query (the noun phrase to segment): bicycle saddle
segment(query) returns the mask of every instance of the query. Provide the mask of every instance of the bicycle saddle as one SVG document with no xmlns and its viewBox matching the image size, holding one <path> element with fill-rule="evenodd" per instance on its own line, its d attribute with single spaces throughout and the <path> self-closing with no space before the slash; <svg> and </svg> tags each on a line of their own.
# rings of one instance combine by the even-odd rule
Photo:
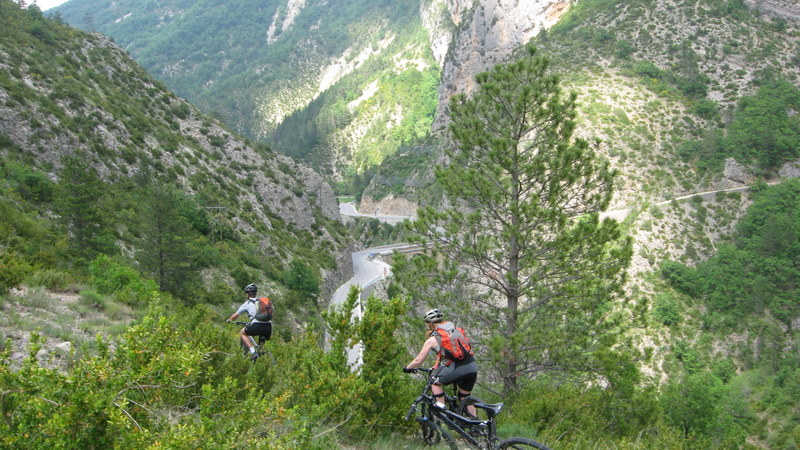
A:
<svg viewBox="0 0 800 450">
<path fill-rule="evenodd" d="M 505 403 L 488 404 L 482 403 L 475 403 L 474 406 L 481 409 L 486 410 L 490 417 L 498 415 Z"/>
</svg>

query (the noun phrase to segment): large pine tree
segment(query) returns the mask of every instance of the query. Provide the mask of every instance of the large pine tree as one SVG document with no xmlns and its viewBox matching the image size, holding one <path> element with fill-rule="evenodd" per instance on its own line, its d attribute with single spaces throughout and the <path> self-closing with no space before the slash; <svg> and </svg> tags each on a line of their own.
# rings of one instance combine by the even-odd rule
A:
<svg viewBox="0 0 800 450">
<path fill-rule="evenodd" d="M 516 389 L 518 377 L 550 371 L 584 372 L 598 370 L 614 339 L 609 336 L 611 302 L 620 291 L 631 252 L 630 240 L 622 236 L 617 221 L 599 218 L 610 202 L 615 173 L 586 140 L 575 138 L 576 94 L 563 95 L 556 75 L 548 72 L 548 58 L 538 55 L 535 48 L 527 47 L 524 57 L 476 76 L 477 86 L 472 96 L 458 95 L 449 103 L 453 144 L 447 151 L 448 163 L 436 169 L 436 177 L 451 207 L 438 211 L 430 207 L 419 210 L 419 219 L 411 224 L 418 241 L 430 250 L 397 267 L 398 276 L 416 299 L 444 309 L 455 319 L 473 324 L 475 337 L 488 352 L 481 357 L 482 365 L 504 380 L 505 390 Z"/>
<path fill-rule="evenodd" d="M 198 283 L 193 271 L 197 268 L 198 251 L 195 244 L 198 234 L 193 228 L 183 213 L 186 209 L 186 197 L 175 186 L 154 180 L 150 180 L 143 190 L 145 201 L 143 205 L 142 223 L 144 232 L 140 243 L 139 260 L 143 269 L 154 277 L 160 288 L 182 298 L 186 298 L 186 291 Z"/>
</svg>

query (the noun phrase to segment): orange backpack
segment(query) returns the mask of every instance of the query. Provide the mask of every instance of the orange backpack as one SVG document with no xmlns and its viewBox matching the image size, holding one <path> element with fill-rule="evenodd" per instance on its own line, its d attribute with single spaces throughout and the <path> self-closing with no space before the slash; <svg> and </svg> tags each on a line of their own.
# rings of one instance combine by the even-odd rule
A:
<svg viewBox="0 0 800 450">
<path fill-rule="evenodd" d="M 257 311 L 254 317 L 255 320 L 262 322 L 267 322 L 272 319 L 273 311 L 273 306 L 270 299 L 267 297 L 262 297 L 258 299 L 257 306 Z"/>
<path fill-rule="evenodd" d="M 474 354 L 471 350 L 471 347 L 463 329 L 450 322 L 444 322 L 436 327 L 434 335 L 439 344 L 440 350 L 440 355 L 452 361 L 461 361 Z"/>
</svg>

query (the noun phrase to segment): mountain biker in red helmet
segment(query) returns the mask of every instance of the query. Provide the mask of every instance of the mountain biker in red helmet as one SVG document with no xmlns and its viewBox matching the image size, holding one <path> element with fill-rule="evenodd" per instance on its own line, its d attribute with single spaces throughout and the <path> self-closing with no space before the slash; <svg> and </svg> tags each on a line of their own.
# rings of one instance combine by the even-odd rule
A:
<svg viewBox="0 0 800 450">
<path fill-rule="evenodd" d="M 438 381 L 430 387 L 437 406 L 443 409 L 445 406 L 443 385 L 454 384 L 457 388 L 457 395 L 460 401 L 470 395 L 477 379 L 478 368 L 474 355 L 470 352 L 462 359 L 457 361 L 448 359 L 437 337 L 438 333 L 437 329 L 451 330 L 456 327 L 450 322 L 444 321 L 441 311 L 437 309 L 432 309 L 423 316 L 427 329 L 426 334 L 427 338 L 418 354 L 403 370 L 409 372 L 418 367 L 423 363 L 429 352 L 434 351 L 437 355 L 437 360 L 434 367 L 437 371 Z M 468 411 L 473 417 L 476 413 L 474 406 L 468 405 Z"/>
<path fill-rule="evenodd" d="M 248 284 L 244 289 L 247 300 L 239 307 L 237 311 L 230 316 L 227 321 L 232 323 L 240 314 L 247 313 L 251 322 L 240 331 L 240 337 L 245 346 L 249 349 L 252 360 L 259 358 L 255 348 L 248 336 L 263 336 L 267 340 L 271 339 L 272 327 L 271 321 L 259 321 L 254 318 L 258 309 L 258 299 L 256 296 L 258 288 L 255 284 Z"/>
</svg>

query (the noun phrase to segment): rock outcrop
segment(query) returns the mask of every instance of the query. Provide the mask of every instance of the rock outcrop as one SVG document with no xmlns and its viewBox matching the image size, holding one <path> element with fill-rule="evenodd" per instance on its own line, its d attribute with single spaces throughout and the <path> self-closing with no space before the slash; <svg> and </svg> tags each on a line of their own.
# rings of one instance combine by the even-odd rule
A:
<svg viewBox="0 0 800 450">
<path fill-rule="evenodd" d="M 476 74 L 487 70 L 497 64 L 506 62 L 511 54 L 543 30 L 555 24 L 565 12 L 569 10 L 572 0 L 536 0 L 526 1 L 486 0 L 478 2 L 470 2 L 462 0 L 446 0 L 446 4 L 452 21 L 456 26 L 448 58 L 445 60 L 440 88 L 440 101 L 434 128 L 441 128 L 446 121 L 445 112 L 449 98 L 458 93 L 470 93 L 474 88 L 474 78 Z"/>
<path fill-rule="evenodd" d="M 800 4 L 795 0 L 745 0 L 745 3 L 767 15 L 784 19 L 800 23 Z"/>
</svg>

